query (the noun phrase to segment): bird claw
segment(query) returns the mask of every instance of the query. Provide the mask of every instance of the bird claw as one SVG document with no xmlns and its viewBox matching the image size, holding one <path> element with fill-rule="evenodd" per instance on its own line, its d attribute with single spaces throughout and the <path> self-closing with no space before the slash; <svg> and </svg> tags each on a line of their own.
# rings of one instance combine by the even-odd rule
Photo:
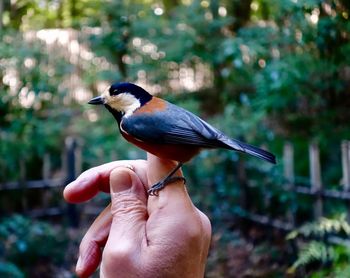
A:
<svg viewBox="0 0 350 278">
<path fill-rule="evenodd" d="M 185 185 L 186 183 L 186 179 L 183 177 L 169 177 L 155 184 L 147 191 L 149 196 L 158 196 L 158 192 L 164 188 L 165 186 L 169 184 L 180 180 L 184 182 Z"/>
</svg>

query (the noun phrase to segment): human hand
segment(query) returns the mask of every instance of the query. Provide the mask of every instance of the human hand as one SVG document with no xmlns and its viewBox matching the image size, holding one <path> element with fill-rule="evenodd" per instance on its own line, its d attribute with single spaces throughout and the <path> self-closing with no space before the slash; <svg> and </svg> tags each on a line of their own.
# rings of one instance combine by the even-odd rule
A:
<svg viewBox="0 0 350 278">
<path fill-rule="evenodd" d="M 147 161 L 139 160 L 113 162 L 90 169 L 82 174 L 65 188 L 64 197 L 68 202 L 77 203 L 86 201 L 94 197 L 99 191 L 110 192 L 111 196 L 111 203 L 97 218 L 86 233 L 80 245 L 79 256 L 75 272 L 81 277 L 88 277 L 95 271 L 101 262 L 100 273 L 101 277 L 203 277 L 211 236 L 211 226 L 208 218 L 193 205 L 182 181 L 172 183 L 159 192 L 159 196 L 148 196 L 147 191 L 149 187 L 163 178 L 176 166 L 174 161 L 162 160 L 152 155 L 148 155 Z M 181 171 L 177 171 L 176 176 L 182 175 Z"/>
</svg>

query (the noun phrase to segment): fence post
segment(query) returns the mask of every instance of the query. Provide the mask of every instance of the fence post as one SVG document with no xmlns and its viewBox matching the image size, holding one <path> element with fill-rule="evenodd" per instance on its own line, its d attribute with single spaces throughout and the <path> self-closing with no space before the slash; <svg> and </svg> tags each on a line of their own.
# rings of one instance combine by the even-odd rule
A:
<svg viewBox="0 0 350 278">
<path fill-rule="evenodd" d="M 67 137 L 65 141 L 65 153 L 66 159 L 65 157 L 66 163 L 65 161 L 66 169 L 66 184 L 67 184 L 73 181 L 77 176 L 77 155 L 79 147 L 78 144 L 77 139 L 73 137 Z M 77 228 L 79 225 L 79 219 L 80 221 L 79 213 L 75 204 L 68 204 L 67 209 L 67 211 L 68 221 L 71 227 Z"/>
<path fill-rule="evenodd" d="M 320 160 L 319 147 L 317 143 L 313 142 L 309 145 L 310 170 L 311 186 L 311 188 L 312 192 L 316 194 L 315 198 L 314 207 L 314 215 L 315 219 L 322 217 L 323 211 L 322 188 L 321 168 L 320 164 Z"/>
<path fill-rule="evenodd" d="M 27 201 L 25 191 L 26 193 L 26 162 L 24 157 L 22 157 L 19 161 L 19 177 L 21 192 L 21 205 L 24 213 L 27 213 L 28 209 L 28 203 Z"/>
<path fill-rule="evenodd" d="M 293 143 L 287 142 L 284 145 L 283 151 L 284 173 L 284 178 L 286 182 L 286 186 L 291 189 L 290 191 L 292 195 L 291 199 L 290 200 L 291 203 L 288 210 L 287 215 L 288 221 L 291 223 L 292 227 L 295 227 L 295 215 L 297 207 L 297 201 L 296 194 L 294 189 L 295 187 L 294 183 L 295 179 L 294 172 L 294 148 L 292 144 Z"/>
<path fill-rule="evenodd" d="M 342 167 L 342 180 L 343 190 L 346 191 L 350 191 L 350 142 L 346 140 L 343 140 L 341 144 Z M 347 219 L 350 223 L 350 207 L 348 204 L 348 208 Z"/>
<path fill-rule="evenodd" d="M 49 153 L 45 152 L 43 158 L 42 175 L 43 181 L 46 185 L 50 178 L 51 172 L 51 162 Z M 43 192 L 44 190 L 42 198 L 43 208 L 47 210 L 49 207 L 50 200 L 52 199 L 52 190 L 49 188 L 45 188 L 44 187 Z"/>
<path fill-rule="evenodd" d="M 349 159 L 350 151 L 350 142 L 346 140 L 343 140 L 341 144 L 341 148 L 342 164 L 342 173 L 343 175 L 342 179 L 343 187 L 344 191 L 349 191 L 350 189 L 350 163 Z"/>
<path fill-rule="evenodd" d="M 49 180 L 50 176 L 51 166 L 50 154 L 45 152 L 43 158 L 43 159 L 42 176 L 44 181 L 45 181 Z"/>
</svg>

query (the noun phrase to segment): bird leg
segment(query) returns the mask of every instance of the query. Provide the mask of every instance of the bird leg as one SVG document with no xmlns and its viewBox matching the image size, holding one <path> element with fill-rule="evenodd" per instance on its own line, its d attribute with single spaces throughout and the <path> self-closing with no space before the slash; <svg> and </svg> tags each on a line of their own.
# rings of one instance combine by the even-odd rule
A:
<svg viewBox="0 0 350 278">
<path fill-rule="evenodd" d="M 183 183 L 186 183 L 186 179 L 183 177 L 177 176 L 173 177 L 176 171 L 182 167 L 183 163 L 179 162 L 177 166 L 163 179 L 157 183 L 152 186 L 148 191 L 149 196 L 158 196 L 158 192 L 164 188 L 167 185 L 173 182 L 174 182 L 181 180 L 185 182 Z"/>
</svg>

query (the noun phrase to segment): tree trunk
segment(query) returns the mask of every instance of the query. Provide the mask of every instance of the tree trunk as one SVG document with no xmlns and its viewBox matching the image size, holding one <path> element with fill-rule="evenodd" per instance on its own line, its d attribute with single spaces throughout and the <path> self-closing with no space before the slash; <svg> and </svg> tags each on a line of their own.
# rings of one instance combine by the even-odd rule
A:
<svg viewBox="0 0 350 278">
<path fill-rule="evenodd" d="M 236 32 L 248 22 L 250 18 L 250 14 L 251 8 L 250 8 L 252 1 L 252 0 L 241 1 L 237 0 L 231 0 L 227 2 L 227 7 L 228 15 L 233 17 L 234 20 L 230 27 L 230 29 L 234 32 Z"/>
</svg>

